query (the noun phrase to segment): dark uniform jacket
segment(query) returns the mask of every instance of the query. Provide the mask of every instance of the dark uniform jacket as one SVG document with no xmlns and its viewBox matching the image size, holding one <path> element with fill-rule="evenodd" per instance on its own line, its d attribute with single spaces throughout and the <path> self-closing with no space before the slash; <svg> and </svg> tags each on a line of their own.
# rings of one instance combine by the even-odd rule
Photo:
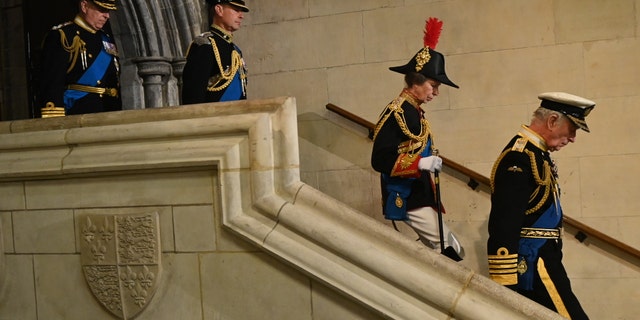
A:
<svg viewBox="0 0 640 320">
<path fill-rule="evenodd" d="M 371 158 L 371 164 L 374 170 L 381 173 L 381 188 L 384 212 L 388 219 L 403 220 L 402 218 L 389 218 L 388 205 L 396 205 L 403 201 L 404 211 L 424 207 L 437 205 L 430 173 L 420 173 L 417 166 L 419 159 L 426 154 L 431 154 L 431 134 L 429 126 L 417 101 L 409 94 L 404 91 L 401 95 L 389 104 L 382 113 L 375 128 L 373 148 Z M 396 195 L 390 194 L 390 185 L 396 182 L 406 182 L 408 196 L 400 200 Z"/>
<path fill-rule="evenodd" d="M 240 50 L 232 41 L 232 35 L 214 25 L 210 31 L 202 34 L 194 39 L 187 52 L 186 64 L 183 70 L 182 99 L 182 104 L 191 104 L 208 102 L 229 101 L 246 99 L 246 67 Z"/>
<path fill-rule="evenodd" d="M 42 75 L 39 92 L 39 103 L 43 106 L 65 107 L 66 115 L 122 110 L 119 83 L 119 65 L 116 46 L 112 37 L 102 30 L 95 31 L 80 16 L 76 16 L 73 22 L 69 22 L 53 27 L 46 36 L 43 45 Z M 70 91 L 70 86 L 82 85 Z"/>
<path fill-rule="evenodd" d="M 506 146 L 494 165 L 491 182 L 492 191 L 491 200 L 491 209 L 488 227 L 489 235 L 487 250 L 490 276 L 495 281 L 513 289 L 541 304 L 571 319 L 588 319 L 571 289 L 570 282 L 562 263 L 562 241 L 561 237 L 562 211 L 559 200 L 559 191 L 557 183 L 557 172 L 543 139 L 524 125 L 522 129 Z"/>
</svg>

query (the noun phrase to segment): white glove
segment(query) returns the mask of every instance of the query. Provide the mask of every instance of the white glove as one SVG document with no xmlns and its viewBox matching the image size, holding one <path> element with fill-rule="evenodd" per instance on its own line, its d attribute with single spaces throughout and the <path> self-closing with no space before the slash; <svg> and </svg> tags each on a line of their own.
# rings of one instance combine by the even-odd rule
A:
<svg viewBox="0 0 640 320">
<path fill-rule="evenodd" d="M 431 172 L 440 171 L 442 167 L 442 160 L 440 157 L 436 156 L 427 156 L 429 157 L 424 157 L 419 160 L 418 166 L 420 170 L 431 171 Z"/>
</svg>

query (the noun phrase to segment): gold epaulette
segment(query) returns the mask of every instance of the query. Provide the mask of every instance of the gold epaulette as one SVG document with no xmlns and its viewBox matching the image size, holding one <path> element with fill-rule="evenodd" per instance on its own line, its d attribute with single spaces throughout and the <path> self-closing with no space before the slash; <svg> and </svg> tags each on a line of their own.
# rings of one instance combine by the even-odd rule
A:
<svg viewBox="0 0 640 320">
<path fill-rule="evenodd" d="M 395 100 L 388 104 L 385 108 L 380 115 L 373 132 L 373 141 L 375 141 L 378 134 L 381 129 L 391 115 L 394 111 L 398 110 L 397 99 L 395 99 Z M 400 110 L 402 110 L 401 107 Z M 389 110 L 389 112 L 386 111 Z"/>
<path fill-rule="evenodd" d="M 208 31 L 201 34 L 193 39 L 193 43 L 199 46 L 202 45 L 210 45 L 209 37 L 213 36 L 212 32 Z"/>
<path fill-rule="evenodd" d="M 509 252 L 506 248 L 502 247 L 497 250 L 497 255 L 488 255 L 489 275 L 492 280 L 503 285 L 514 285 L 518 283 L 518 254 L 509 254 Z"/>
</svg>

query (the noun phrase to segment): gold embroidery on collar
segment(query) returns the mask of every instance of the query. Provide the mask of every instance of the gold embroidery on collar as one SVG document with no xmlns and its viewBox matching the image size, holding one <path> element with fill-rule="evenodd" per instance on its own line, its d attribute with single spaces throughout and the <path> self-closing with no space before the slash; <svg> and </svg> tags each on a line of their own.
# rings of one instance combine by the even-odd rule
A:
<svg viewBox="0 0 640 320">
<path fill-rule="evenodd" d="M 519 135 L 535 145 L 540 149 L 546 152 L 548 149 L 546 143 L 542 137 L 533 131 L 527 126 L 526 125 L 522 125 L 522 130 L 519 131 L 518 134 Z"/>
<path fill-rule="evenodd" d="M 223 39 L 224 39 L 228 42 L 231 43 L 233 39 L 233 35 L 234 34 L 230 33 L 217 25 L 213 24 L 210 27 L 220 32 Z"/>
<path fill-rule="evenodd" d="M 77 15 L 74 19 L 74 23 L 76 24 L 87 31 L 93 34 L 94 34 L 98 31 L 92 27 L 79 15 Z"/>
</svg>

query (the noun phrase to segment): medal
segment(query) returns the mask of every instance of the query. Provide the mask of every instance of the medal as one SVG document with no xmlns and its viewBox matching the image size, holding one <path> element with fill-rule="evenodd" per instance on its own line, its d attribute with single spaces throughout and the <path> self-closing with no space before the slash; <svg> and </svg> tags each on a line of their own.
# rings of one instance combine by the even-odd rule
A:
<svg viewBox="0 0 640 320">
<path fill-rule="evenodd" d="M 103 47 L 107 53 L 112 54 L 110 55 L 117 56 L 118 54 L 117 49 L 114 43 L 103 41 Z"/>
</svg>

